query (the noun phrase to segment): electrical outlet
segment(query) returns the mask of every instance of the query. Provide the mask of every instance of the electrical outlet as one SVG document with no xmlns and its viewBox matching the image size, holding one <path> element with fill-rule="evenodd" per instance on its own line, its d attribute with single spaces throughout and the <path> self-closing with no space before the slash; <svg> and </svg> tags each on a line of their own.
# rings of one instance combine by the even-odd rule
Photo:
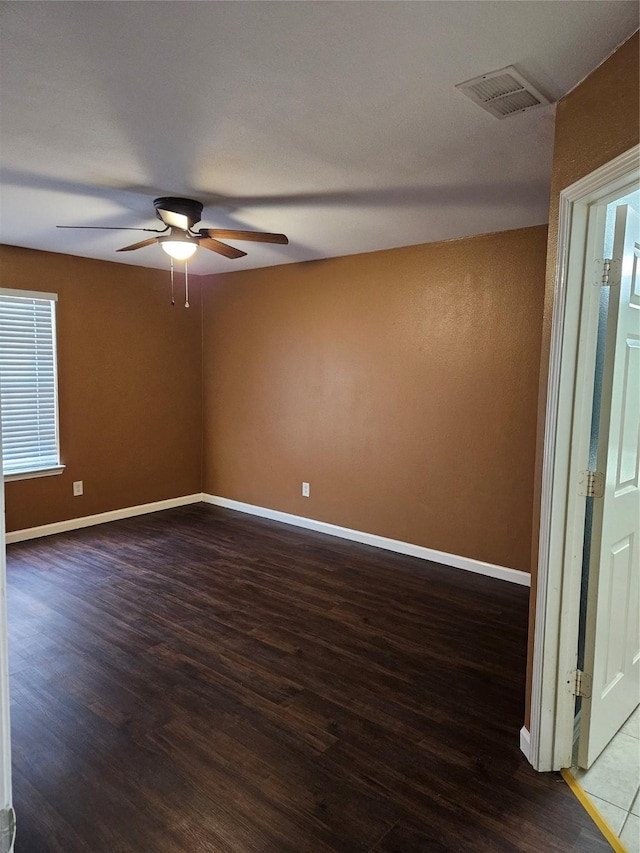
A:
<svg viewBox="0 0 640 853">
<path fill-rule="evenodd" d="M 310 495 L 310 484 L 307 482 L 303 482 L 302 485 L 302 496 L 307 497 L 311 496 Z"/>
<path fill-rule="evenodd" d="M 83 481 L 73 481 L 73 496 L 83 496 Z"/>
</svg>

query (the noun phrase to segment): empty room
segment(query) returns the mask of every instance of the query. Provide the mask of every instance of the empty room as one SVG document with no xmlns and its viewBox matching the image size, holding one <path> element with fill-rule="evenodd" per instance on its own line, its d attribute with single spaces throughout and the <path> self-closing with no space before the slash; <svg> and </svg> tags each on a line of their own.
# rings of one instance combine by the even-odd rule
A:
<svg viewBox="0 0 640 853">
<path fill-rule="evenodd" d="M 0 576 L 0 853 L 640 853 L 640 653 L 638 646 L 640 514 L 640 228 L 638 6 L 629 0 L 454 0 L 415 2 L 236 0 L 49 2 L 5 2 L 0 15 L 0 410 L 4 483 Z"/>
</svg>

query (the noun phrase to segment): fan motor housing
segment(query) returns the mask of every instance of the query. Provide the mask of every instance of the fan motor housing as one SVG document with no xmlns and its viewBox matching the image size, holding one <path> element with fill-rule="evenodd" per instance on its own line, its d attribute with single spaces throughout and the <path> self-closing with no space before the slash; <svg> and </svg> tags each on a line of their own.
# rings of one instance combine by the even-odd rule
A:
<svg viewBox="0 0 640 853">
<path fill-rule="evenodd" d="M 203 204 L 196 200 L 174 197 L 160 197 L 153 200 L 157 218 L 164 221 L 158 210 L 167 210 L 187 217 L 190 229 L 201 220 L 203 208 Z"/>
</svg>

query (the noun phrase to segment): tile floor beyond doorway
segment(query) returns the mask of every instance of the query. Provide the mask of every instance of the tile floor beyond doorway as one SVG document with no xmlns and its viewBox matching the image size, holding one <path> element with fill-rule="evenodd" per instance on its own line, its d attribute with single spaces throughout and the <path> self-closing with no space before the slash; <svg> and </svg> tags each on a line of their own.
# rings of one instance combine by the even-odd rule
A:
<svg viewBox="0 0 640 853">
<path fill-rule="evenodd" d="M 613 830 L 619 837 L 630 853 L 640 853 L 640 707 L 638 707 L 589 770 L 573 768 L 574 775 L 593 803 Z"/>
</svg>

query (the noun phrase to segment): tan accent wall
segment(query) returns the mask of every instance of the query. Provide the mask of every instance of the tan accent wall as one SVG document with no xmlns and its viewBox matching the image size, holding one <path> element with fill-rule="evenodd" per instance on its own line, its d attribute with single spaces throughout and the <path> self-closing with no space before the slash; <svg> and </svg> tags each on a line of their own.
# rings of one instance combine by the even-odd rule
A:
<svg viewBox="0 0 640 853">
<path fill-rule="evenodd" d="M 199 282 L 193 281 L 192 309 L 169 305 L 168 273 L 120 264 L 6 246 L 0 247 L 1 286 L 58 293 L 57 323 L 61 457 L 66 469 L 61 475 L 6 483 L 6 520 L 10 531 L 194 493 L 201 492 L 201 319 Z M 84 496 L 72 496 L 72 481 L 84 480 Z"/>
<path fill-rule="evenodd" d="M 529 727 L 533 647 L 535 624 L 536 581 L 545 414 L 557 248 L 559 201 L 560 192 L 581 178 L 638 144 L 640 120 L 639 113 L 639 43 L 637 33 L 563 100 L 557 106 L 549 225 L 549 234 L 538 407 L 534 496 L 532 583 L 530 606 L 529 639 L 525 724 Z"/>
<path fill-rule="evenodd" d="M 204 492 L 316 519 L 524 571 L 530 569 L 533 472 L 541 323 L 547 228 L 537 227 L 440 243 L 203 278 Z M 310 481 L 311 498 L 301 497 L 301 481 Z"/>
</svg>

